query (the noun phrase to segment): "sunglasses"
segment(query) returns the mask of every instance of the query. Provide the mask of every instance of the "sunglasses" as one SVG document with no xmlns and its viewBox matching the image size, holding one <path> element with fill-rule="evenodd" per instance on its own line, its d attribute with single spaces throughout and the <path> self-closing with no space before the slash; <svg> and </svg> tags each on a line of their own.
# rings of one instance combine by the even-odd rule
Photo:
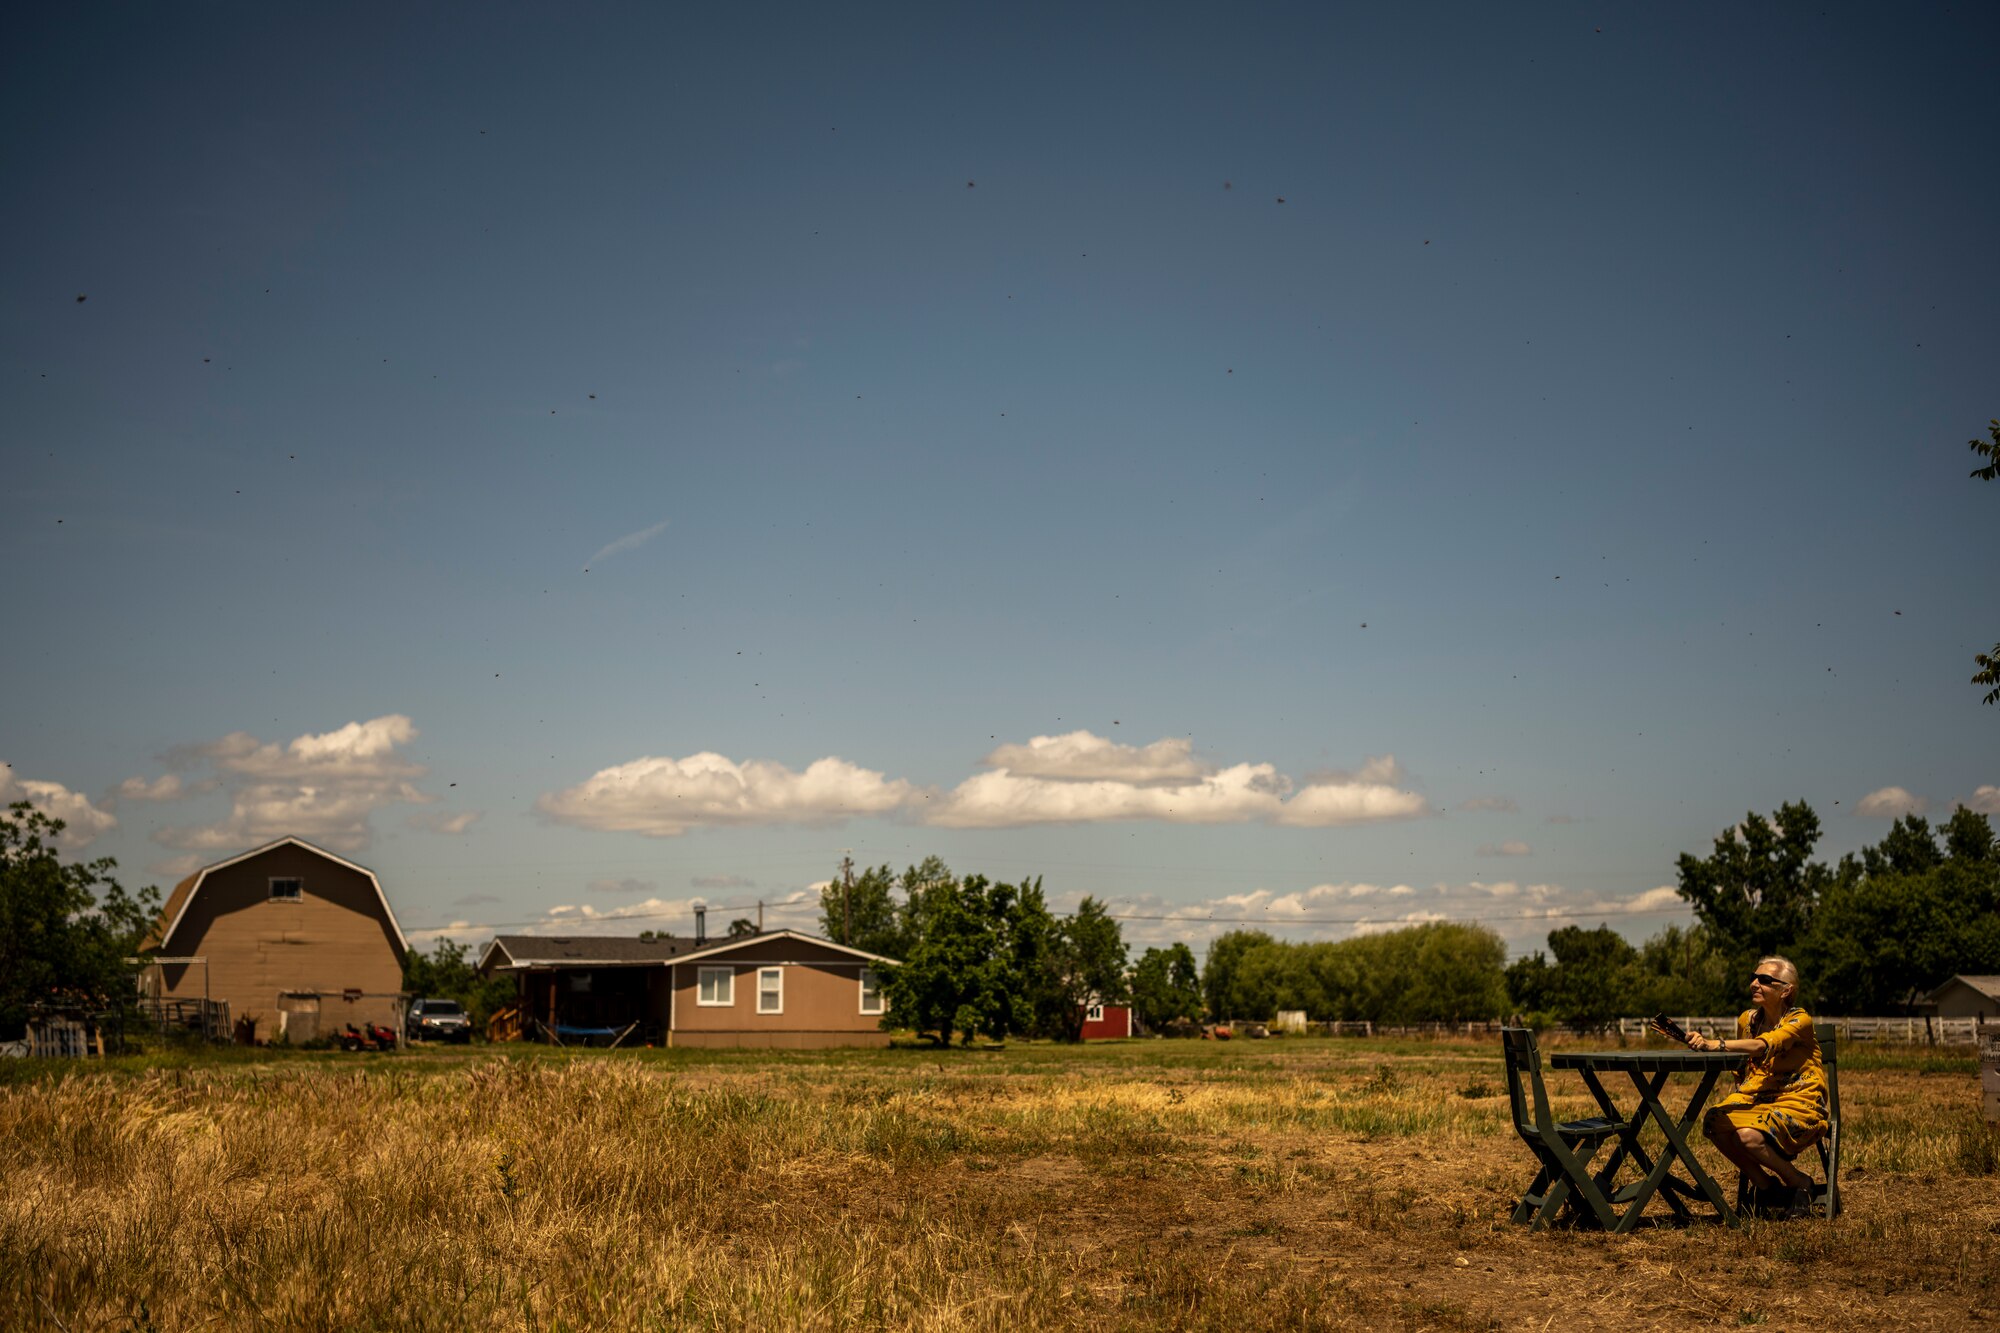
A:
<svg viewBox="0 0 2000 1333">
<path fill-rule="evenodd" d="M 1775 988 L 1786 984 L 1781 979 L 1761 973 L 1754 973 L 1751 979 L 1751 984 Z"/>
</svg>

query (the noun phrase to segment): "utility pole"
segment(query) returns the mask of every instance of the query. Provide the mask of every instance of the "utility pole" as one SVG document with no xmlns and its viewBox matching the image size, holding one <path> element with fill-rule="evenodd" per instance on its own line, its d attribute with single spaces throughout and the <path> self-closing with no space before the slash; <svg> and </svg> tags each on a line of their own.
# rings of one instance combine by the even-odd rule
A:
<svg viewBox="0 0 2000 1333">
<path fill-rule="evenodd" d="M 842 944 L 851 946 L 851 911 L 852 865 L 851 854 L 845 854 L 841 866 L 843 881 L 843 923 Z"/>
<path fill-rule="evenodd" d="M 757 928 L 760 935 L 764 930 L 764 903 L 761 899 L 757 901 Z"/>
</svg>

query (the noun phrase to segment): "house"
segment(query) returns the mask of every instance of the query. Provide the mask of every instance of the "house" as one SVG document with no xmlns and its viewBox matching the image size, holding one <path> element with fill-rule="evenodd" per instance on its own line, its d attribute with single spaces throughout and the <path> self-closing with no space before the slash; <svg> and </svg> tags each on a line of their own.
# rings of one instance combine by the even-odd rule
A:
<svg viewBox="0 0 2000 1333">
<path fill-rule="evenodd" d="M 1080 1040 L 1130 1038 L 1136 1034 L 1131 1006 L 1105 1004 L 1100 1002 L 1093 1002 L 1084 1007 L 1084 1020 L 1080 1035 Z"/>
<path fill-rule="evenodd" d="M 163 1012 L 185 1005 L 198 1011 L 226 1004 L 225 1032 L 233 1023 L 259 1040 L 307 1041 L 351 1024 L 379 1023 L 400 1030 L 403 1010 L 402 977 L 409 946 L 379 880 L 370 870 L 296 837 L 286 837 L 198 870 L 174 886 L 146 948 L 156 959 L 142 970 L 141 995 Z"/>
<path fill-rule="evenodd" d="M 715 941 L 698 932 L 694 939 L 644 939 L 601 936 L 496 936 L 478 962 L 481 974 L 514 973 L 524 1029 L 531 1035 L 567 1042 L 612 1036 L 634 1026 L 631 1039 L 672 1046 L 806 1049 L 840 1046 L 887 1046 L 888 1034 L 879 1027 L 887 1006 L 873 966 L 894 960 L 788 929 Z"/>
<path fill-rule="evenodd" d="M 1927 1000 L 1939 1018 L 1980 1017 L 2000 1020 L 2000 976 L 1961 974 L 1946 981 L 1931 992 Z"/>
</svg>

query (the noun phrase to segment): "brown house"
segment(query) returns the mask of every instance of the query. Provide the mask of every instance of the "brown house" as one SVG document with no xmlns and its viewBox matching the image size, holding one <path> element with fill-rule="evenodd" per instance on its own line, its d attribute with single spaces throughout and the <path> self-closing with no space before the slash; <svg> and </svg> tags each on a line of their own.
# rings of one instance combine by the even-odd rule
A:
<svg viewBox="0 0 2000 1333">
<path fill-rule="evenodd" d="M 1930 992 L 1928 1001 L 1937 1016 L 1945 1018 L 2000 1018 L 2000 976 L 1959 974 Z"/>
<path fill-rule="evenodd" d="M 373 872 L 297 838 L 288 837 L 197 871 L 173 888 L 147 950 L 160 958 L 141 975 L 142 992 L 157 1001 L 223 1001 L 234 1023 L 253 1022 L 256 1040 L 307 1041 L 350 1024 L 379 1023 L 401 1031 L 403 1009 L 402 976 L 409 945 Z"/>
<path fill-rule="evenodd" d="M 616 1036 L 633 1024 L 632 1038 L 670 1046 L 796 1048 L 888 1045 L 880 1024 L 886 1007 L 873 965 L 894 960 L 787 929 L 720 941 L 635 939 L 594 936 L 499 936 L 481 954 L 481 974 L 514 973 L 524 1025 L 531 1034 L 568 1043 Z"/>
</svg>

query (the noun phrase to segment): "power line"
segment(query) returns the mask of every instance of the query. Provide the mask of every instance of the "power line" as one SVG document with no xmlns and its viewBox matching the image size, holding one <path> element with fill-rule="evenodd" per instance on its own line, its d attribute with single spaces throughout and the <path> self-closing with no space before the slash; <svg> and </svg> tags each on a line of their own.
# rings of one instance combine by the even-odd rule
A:
<svg viewBox="0 0 2000 1333">
<path fill-rule="evenodd" d="M 1553 921 L 1595 918 L 1671 915 L 1687 909 L 1684 903 L 1666 907 L 1645 909 L 1613 908 L 1563 910 L 1538 910 L 1505 914 L 1450 915 L 1426 920 L 1400 916 L 1318 917 L 1229 917 L 1174 914 L 1106 913 L 1108 919 L 1123 921 L 1171 922 L 1190 924 L 1290 926 L 1301 925 L 1422 925 L 1431 920 L 1475 924 L 1515 921 Z M 485 930 L 497 927 L 600 924 L 684 916 L 688 909 L 674 910 L 555 920 L 547 916 L 520 921 L 473 923 L 464 928 Z M 788 903 L 710 904 L 711 911 L 744 910 L 758 905 L 773 913 L 821 909 L 819 902 L 799 901 Z M 411 926 L 406 929 L 422 932 L 453 929 L 454 922 L 437 925 Z M 1052 916 L 1068 918 L 1077 914 L 1072 911 L 1054 911 Z"/>
</svg>

